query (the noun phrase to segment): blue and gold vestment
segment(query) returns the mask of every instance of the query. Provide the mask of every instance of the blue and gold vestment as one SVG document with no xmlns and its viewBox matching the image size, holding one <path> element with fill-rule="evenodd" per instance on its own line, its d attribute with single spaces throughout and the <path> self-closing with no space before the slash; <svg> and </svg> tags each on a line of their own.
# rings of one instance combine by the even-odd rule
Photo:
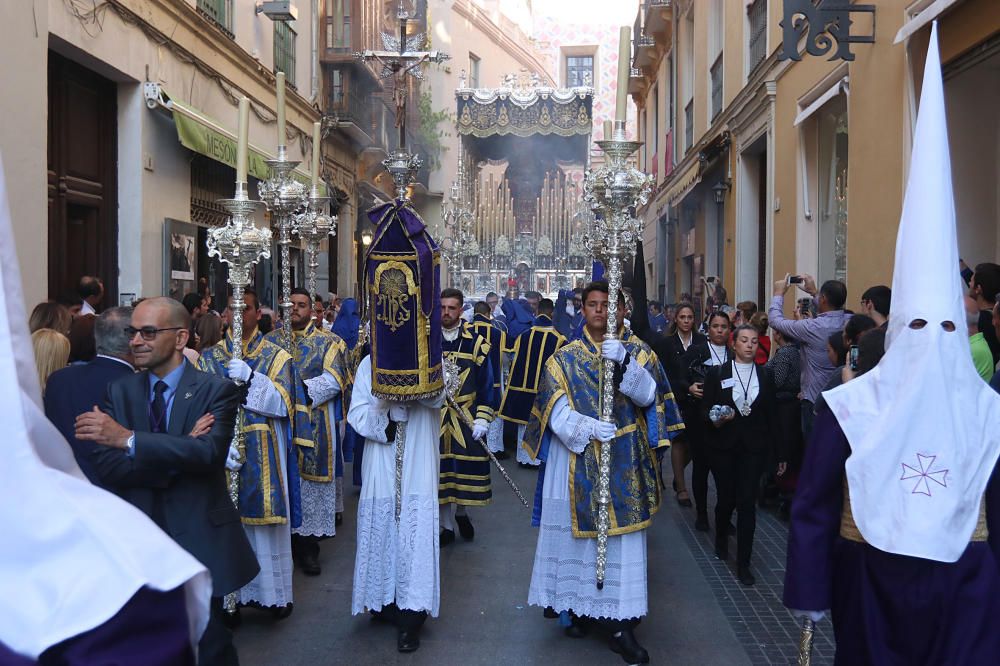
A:
<svg viewBox="0 0 1000 666">
<path fill-rule="evenodd" d="M 245 461 L 240 471 L 239 511 L 244 525 L 264 525 L 285 523 L 291 516 L 293 525 L 297 522 L 298 512 L 296 504 L 298 479 L 297 471 L 281 469 L 278 447 L 289 448 L 288 437 L 308 436 L 309 426 L 308 414 L 296 413 L 294 408 L 297 403 L 304 403 L 303 386 L 298 378 L 290 355 L 278 346 L 266 341 L 259 331 L 255 330 L 249 340 L 243 342 L 243 359 L 253 371 L 268 376 L 280 395 L 289 415 L 294 415 L 283 442 L 270 419 L 247 409 L 243 410 L 245 449 Z M 232 357 L 233 341 L 230 333 L 216 345 L 203 351 L 198 366 L 200 370 L 228 379 L 228 364 Z M 290 508 L 285 501 L 285 483 L 289 484 Z M 299 445 L 310 444 L 309 440 L 298 438 Z"/>
<path fill-rule="evenodd" d="M 299 473 L 302 479 L 319 482 L 331 482 L 336 474 L 340 474 L 337 435 L 339 421 L 347 416 L 343 394 L 348 378 L 345 363 L 346 344 L 339 337 L 316 326 L 310 321 L 303 330 L 293 330 L 294 365 L 300 380 L 312 379 L 328 372 L 335 378 L 342 392 L 334 399 L 333 410 L 328 410 L 326 405 L 310 406 L 305 399 L 306 393 L 304 384 L 302 388 L 303 401 L 295 404 L 296 414 L 306 414 L 310 425 L 309 433 L 298 433 L 295 440 L 297 445 Z M 273 330 L 264 339 L 280 346 L 281 330 Z M 333 423 L 328 416 L 332 413 L 334 419 Z"/>
<path fill-rule="evenodd" d="M 615 394 L 614 418 L 618 428 L 615 439 L 607 445 L 611 447 L 611 499 L 609 536 L 624 534 L 647 528 L 661 501 L 654 449 L 667 445 L 685 427 L 665 374 L 654 352 L 636 336 L 626 330 L 622 341 L 629 355 L 651 374 L 657 385 L 655 401 L 648 408 L 639 408 L 626 396 L 619 392 Z M 589 417 L 600 418 L 601 346 L 593 341 L 585 329 L 583 337 L 561 348 L 547 362 L 522 445 L 534 456 L 546 461 L 552 433 L 547 423 L 559 397 L 565 396 L 571 409 Z M 574 537 L 596 537 L 598 506 L 597 492 L 601 443 L 593 440 L 581 454 L 571 454 L 569 476 L 572 532 Z M 540 471 L 533 522 L 540 518 L 544 473 Z"/>
<path fill-rule="evenodd" d="M 440 504 L 455 503 L 465 505 L 485 505 L 491 500 L 490 465 L 489 458 L 481 444 L 472 439 L 471 430 L 453 407 L 447 401 L 442 408 L 439 497 Z M 462 323 L 457 339 L 452 341 L 442 338 L 443 354 L 454 360 L 460 373 L 461 382 L 454 401 L 469 420 L 482 419 L 488 422 L 493 419 L 498 399 L 498 392 L 494 387 L 492 368 L 489 358 L 490 344 L 486 339 L 476 333 L 471 325 Z"/>
</svg>

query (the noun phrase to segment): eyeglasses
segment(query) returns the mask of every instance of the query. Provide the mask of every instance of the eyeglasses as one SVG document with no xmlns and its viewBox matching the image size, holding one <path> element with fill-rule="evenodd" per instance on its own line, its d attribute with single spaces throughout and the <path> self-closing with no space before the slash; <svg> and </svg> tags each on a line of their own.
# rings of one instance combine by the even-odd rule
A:
<svg viewBox="0 0 1000 666">
<path fill-rule="evenodd" d="M 141 335 L 143 340 L 148 341 L 153 341 L 160 332 L 169 331 L 183 330 L 184 327 L 157 328 L 152 326 L 146 326 L 139 328 L 128 326 L 123 329 L 130 340 L 134 338 L 137 333 Z"/>
</svg>

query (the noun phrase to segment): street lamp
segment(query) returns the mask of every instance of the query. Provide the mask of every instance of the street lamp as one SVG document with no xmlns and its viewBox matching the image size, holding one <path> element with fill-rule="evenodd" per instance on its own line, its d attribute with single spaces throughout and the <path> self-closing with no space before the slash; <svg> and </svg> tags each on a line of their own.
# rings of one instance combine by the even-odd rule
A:
<svg viewBox="0 0 1000 666">
<path fill-rule="evenodd" d="M 716 274 L 721 281 L 723 276 L 725 224 L 724 219 L 724 204 L 731 185 L 730 181 L 724 178 L 711 188 L 713 193 L 714 200 L 717 205 L 717 259 Z"/>
<path fill-rule="evenodd" d="M 367 248 L 371 244 L 373 239 L 372 234 L 370 231 L 367 230 L 361 233 L 361 241 L 363 246 Z"/>
</svg>

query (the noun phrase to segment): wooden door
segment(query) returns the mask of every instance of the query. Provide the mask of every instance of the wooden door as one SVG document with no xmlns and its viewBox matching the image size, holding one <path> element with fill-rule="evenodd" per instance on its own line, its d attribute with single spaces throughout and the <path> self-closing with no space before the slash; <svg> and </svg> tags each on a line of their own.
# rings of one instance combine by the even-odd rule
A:
<svg viewBox="0 0 1000 666">
<path fill-rule="evenodd" d="M 105 289 L 104 308 L 117 304 L 117 277 L 116 88 L 114 83 L 50 51 L 48 75 L 48 203 L 48 290 L 51 297 L 74 292 L 81 275 L 96 275 L 102 279 Z"/>
</svg>

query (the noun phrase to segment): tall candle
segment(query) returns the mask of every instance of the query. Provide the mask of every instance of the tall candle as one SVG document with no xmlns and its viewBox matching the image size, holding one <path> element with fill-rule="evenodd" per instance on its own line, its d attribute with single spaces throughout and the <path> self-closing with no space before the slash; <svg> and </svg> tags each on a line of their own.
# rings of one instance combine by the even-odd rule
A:
<svg viewBox="0 0 1000 666">
<path fill-rule="evenodd" d="M 626 122 L 628 90 L 628 85 L 630 70 L 631 28 L 627 26 L 621 26 L 620 31 L 616 108 L 615 121 Z"/>
<path fill-rule="evenodd" d="M 244 96 L 239 100 L 239 112 L 236 169 L 237 171 L 236 181 L 239 183 L 247 183 L 248 155 L 248 135 L 249 113 L 249 99 Z"/>
<path fill-rule="evenodd" d="M 285 128 L 286 124 L 285 107 L 285 72 L 278 72 L 276 76 L 276 103 L 278 146 L 282 146 L 286 145 L 286 137 Z"/>
<path fill-rule="evenodd" d="M 603 124 L 603 140 L 607 141 L 611 140 L 613 129 L 613 124 L 611 120 L 605 120 Z"/>
<path fill-rule="evenodd" d="M 320 168 L 321 140 L 321 122 L 313 122 L 313 143 L 312 166 L 312 188 L 318 188 Z"/>
</svg>

